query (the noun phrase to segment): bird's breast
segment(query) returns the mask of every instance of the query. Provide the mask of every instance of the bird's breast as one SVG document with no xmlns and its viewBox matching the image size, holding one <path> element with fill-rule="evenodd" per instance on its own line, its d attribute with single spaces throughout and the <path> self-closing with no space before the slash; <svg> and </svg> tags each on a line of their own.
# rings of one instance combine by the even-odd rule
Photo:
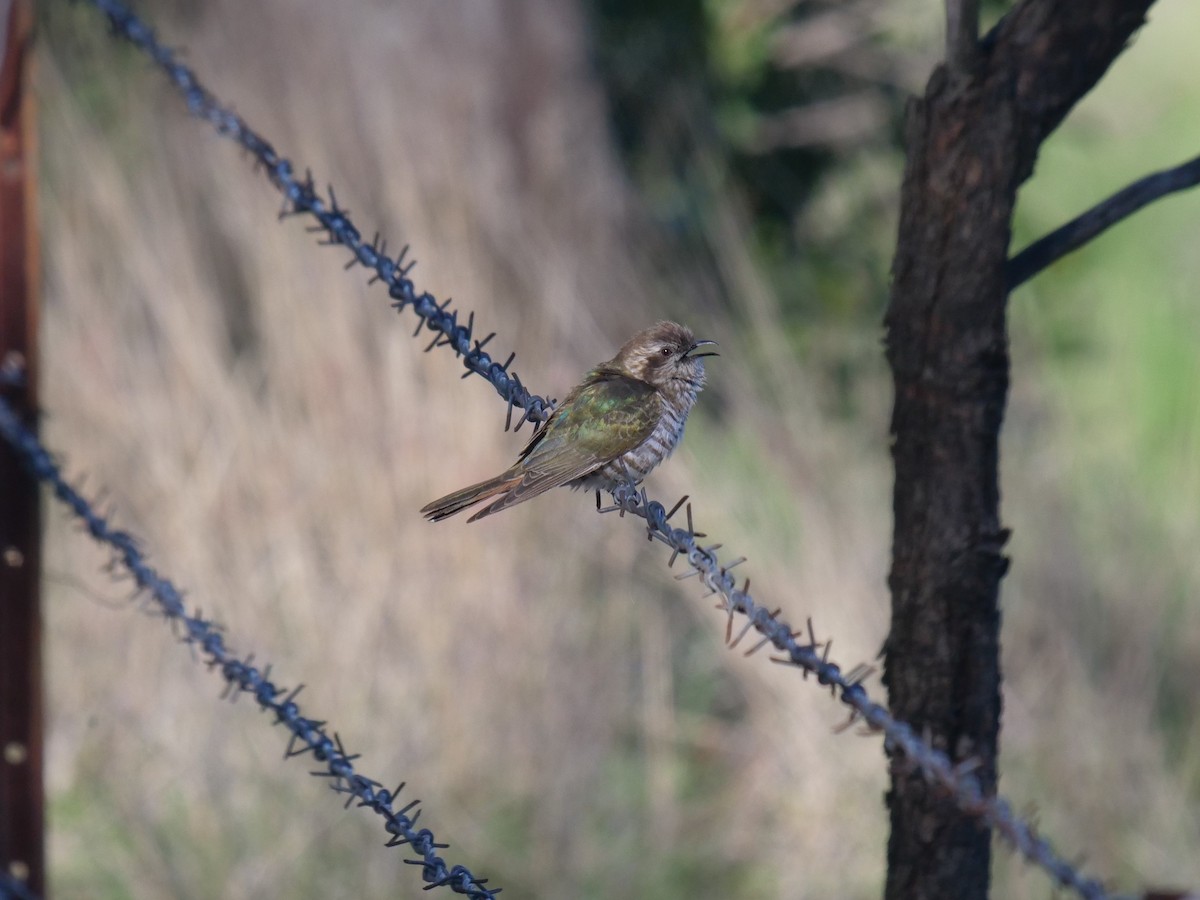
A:
<svg viewBox="0 0 1200 900">
<path fill-rule="evenodd" d="M 664 396 L 662 414 L 651 434 L 638 445 L 600 468 L 580 483 L 585 488 L 610 490 L 619 485 L 642 481 L 651 471 L 671 454 L 682 438 L 687 415 L 695 399 L 695 391 L 688 396 L 677 397 L 674 402 Z"/>
</svg>

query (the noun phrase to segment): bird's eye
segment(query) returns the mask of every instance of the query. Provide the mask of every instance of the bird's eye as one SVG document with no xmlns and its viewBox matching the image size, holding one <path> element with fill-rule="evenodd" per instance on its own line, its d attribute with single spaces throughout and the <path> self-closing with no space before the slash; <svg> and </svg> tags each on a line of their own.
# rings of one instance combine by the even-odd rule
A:
<svg viewBox="0 0 1200 900">
<path fill-rule="evenodd" d="M 664 346 L 660 351 L 661 357 L 665 359 L 670 357 L 672 354 L 672 349 L 668 346 Z"/>
</svg>

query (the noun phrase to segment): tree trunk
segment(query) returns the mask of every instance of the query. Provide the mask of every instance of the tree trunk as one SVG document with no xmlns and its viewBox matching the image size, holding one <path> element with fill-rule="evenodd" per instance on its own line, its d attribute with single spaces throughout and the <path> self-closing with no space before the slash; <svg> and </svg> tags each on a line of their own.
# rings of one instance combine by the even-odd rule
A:
<svg viewBox="0 0 1200 900">
<path fill-rule="evenodd" d="M 1016 7 L 980 45 L 978 54 L 958 69 L 935 69 L 923 98 L 911 102 L 907 122 L 907 159 L 890 305 L 886 316 L 887 356 L 894 376 L 893 455 L 895 468 L 893 564 L 889 580 L 893 605 L 885 674 L 892 711 L 956 760 L 977 758 L 984 790 L 996 789 L 1000 700 L 998 587 L 1007 567 L 999 509 L 998 445 L 1009 380 L 1005 271 L 1016 190 L 1032 171 L 1039 144 L 1094 85 L 1141 23 L 1152 0 L 1027 0 Z M 920 776 L 896 767 L 888 797 L 891 819 L 886 898 L 986 898 L 990 872 L 990 832 L 930 789 Z"/>
</svg>

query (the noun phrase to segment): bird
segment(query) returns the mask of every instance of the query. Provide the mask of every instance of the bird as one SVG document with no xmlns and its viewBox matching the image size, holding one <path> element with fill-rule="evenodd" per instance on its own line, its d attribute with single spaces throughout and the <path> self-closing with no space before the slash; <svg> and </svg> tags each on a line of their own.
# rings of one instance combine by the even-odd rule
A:
<svg viewBox="0 0 1200 900">
<path fill-rule="evenodd" d="M 469 523 L 501 511 L 560 486 L 610 491 L 621 485 L 637 485 L 675 449 L 683 435 L 685 422 L 706 380 L 703 358 L 720 354 L 705 348 L 718 344 L 712 340 L 697 340 L 689 327 L 663 320 L 633 335 L 611 359 L 594 367 L 539 426 L 512 466 L 494 477 L 451 493 L 424 506 L 420 513 L 430 521 L 437 522 L 491 498 L 492 502 L 468 518 Z"/>
</svg>

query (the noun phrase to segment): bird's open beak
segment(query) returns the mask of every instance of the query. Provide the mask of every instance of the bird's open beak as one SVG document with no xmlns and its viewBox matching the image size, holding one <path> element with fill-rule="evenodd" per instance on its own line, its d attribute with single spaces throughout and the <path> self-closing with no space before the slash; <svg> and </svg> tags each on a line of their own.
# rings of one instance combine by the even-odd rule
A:
<svg viewBox="0 0 1200 900">
<path fill-rule="evenodd" d="M 707 351 L 700 353 L 694 352 L 699 348 L 706 345 L 716 345 L 719 343 L 714 340 L 697 340 L 683 355 L 683 359 L 693 359 L 710 356 L 720 356 L 716 351 Z"/>
</svg>

